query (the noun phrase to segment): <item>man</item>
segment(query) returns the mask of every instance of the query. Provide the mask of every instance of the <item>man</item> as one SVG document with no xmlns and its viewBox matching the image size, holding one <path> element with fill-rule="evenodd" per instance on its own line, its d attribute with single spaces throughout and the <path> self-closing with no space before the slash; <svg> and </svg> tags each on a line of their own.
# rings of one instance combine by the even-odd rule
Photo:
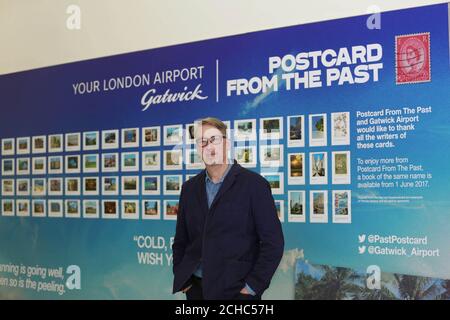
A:
<svg viewBox="0 0 450 320">
<path fill-rule="evenodd" d="M 175 238 L 172 246 L 173 254 L 173 270 L 174 274 L 173 293 L 181 291 L 185 293 L 188 300 L 201 299 L 261 299 L 261 295 L 268 287 L 282 257 L 284 246 L 284 238 L 269 184 L 262 176 L 240 166 L 236 161 L 227 160 L 227 154 L 230 149 L 230 142 L 226 136 L 227 127 L 223 122 L 215 118 L 206 118 L 196 122 L 196 143 L 198 152 L 207 168 L 183 184 L 180 197 Z"/>
</svg>

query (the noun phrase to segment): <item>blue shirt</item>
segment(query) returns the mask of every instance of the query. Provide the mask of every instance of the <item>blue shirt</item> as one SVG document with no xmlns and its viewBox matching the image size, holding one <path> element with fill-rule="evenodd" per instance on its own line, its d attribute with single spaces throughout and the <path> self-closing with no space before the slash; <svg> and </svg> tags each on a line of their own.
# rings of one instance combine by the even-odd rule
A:
<svg viewBox="0 0 450 320">
<path fill-rule="evenodd" d="M 214 199 L 217 194 L 233 164 L 233 161 L 230 161 L 227 168 L 224 173 L 219 182 L 215 183 L 213 181 L 210 177 L 207 170 L 205 170 L 206 174 L 205 179 L 205 183 L 208 205 L 209 209 L 211 205 L 214 200 Z M 202 277 L 202 271 L 201 264 L 200 264 L 194 273 L 197 277 Z M 246 284 L 245 286 L 246 288 L 250 293 L 250 294 L 255 295 L 255 292 Z"/>
</svg>

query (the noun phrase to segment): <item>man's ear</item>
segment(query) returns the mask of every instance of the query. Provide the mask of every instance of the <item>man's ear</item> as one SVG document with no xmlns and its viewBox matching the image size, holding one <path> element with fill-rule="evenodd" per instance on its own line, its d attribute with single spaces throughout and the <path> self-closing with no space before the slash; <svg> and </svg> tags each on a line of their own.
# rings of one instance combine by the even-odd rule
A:
<svg viewBox="0 0 450 320">
<path fill-rule="evenodd" d="M 197 151 L 198 156 L 199 154 L 200 159 L 204 160 L 203 159 L 202 147 L 198 144 L 196 143 L 195 147 Z"/>
<path fill-rule="evenodd" d="M 225 153 L 224 156 L 227 161 L 228 155 L 228 151 L 230 151 L 231 147 L 231 143 L 229 139 L 227 138 L 223 141 L 225 141 L 225 151 L 224 149 Z"/>
</svg>

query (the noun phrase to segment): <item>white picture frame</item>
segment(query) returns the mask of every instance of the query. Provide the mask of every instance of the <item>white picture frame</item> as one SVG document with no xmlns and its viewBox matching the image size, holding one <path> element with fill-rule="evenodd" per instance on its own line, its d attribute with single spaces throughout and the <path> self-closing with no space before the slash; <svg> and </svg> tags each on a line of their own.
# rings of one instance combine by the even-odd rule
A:
<svg viewBox="0 0 450 320">
<path fill-rule="evenodd" d="M 121 154 L 121 171 L 124 172 L 130 172 L 139 171 L 139 152 L 124 152 L 122 153 Z"/>
<path fill-rule="evenodd" d="M 2 207 L 1 206 L 2 216 L 8 217 L 15 216 L 15 203 L 14 199 L 2 199 L 1 203 Z"/>
<path fill-rule="evenodd" d="M 156 147 L 160 146 L 161 142 L 161 131 L 160 126 L 149 126 L 151 127 L 146 127 L 142 128 L 142 147 Z"/>
<path fill-rule="evenodd" d="M 150 151 L 143 151 L 142 154 L 142 171 L 160 171 L 161 167 L 161 152 L 158 150 L 154 150 Z"/>
<path fill-rule="evenodd" d="M 170 150 L 164 150 L 164 161 L 163 166 L 164 170 L 182 170 L 183 158 L 182 149 L 174 149 Z M 171 157 L 173 153 L 174 157 Z"/>
<path fill-rule="evenodd" d="M 66 155 L 64 160 L 65 168 L 65 173 L 68 174 L 79 174 L 81 171 L 80 155 L 75 154 L 73 155 Z"/>
<path fill-rule="evenodd" d="M 45 157 L 33 157 L 32 160 L 32 175 L 45 175 L 47 172 L 46 168 L 47 162 L 47 158 Z M 43 166 L 40 168 L 36 167 L 39 165 Z"/>
<path fill-rule="evenodd" d="M 30 158 L 26 157 L 27 158 L 20 157 L 22 158 L 16 158 L 16 166 L 17 170 L 16 174 L 19 176 L 24 175 L 30 175 L 31 170 L 30 169 Z M 23 163 L 24 165 L 25 163 L 25 169 L 24 167 Z"/>
<path fill-rule="evenodd" d="M 65 202 L 64 210 L 64 214 L 65 218 L 81 218 L 81 214 L 80 201 L 79 199 L 66 199 Z"/>
<path fill-rule="evenodd" d="M 103 130 L 102 133 L 102 146 L 101 144 L 102 149 L 107 150 L 114 149 L 118 149 L 119 147 L 119 130 L 117 129 L 114 129 L 110 130 Z"/>
<path fill-rule="evenodd" d="M 19 217 L 29 217 L 30 215 L 31 210 L 30 205 L 30 200 L 28 199 L 17 199 L 16 202 L 16 216 Z"/>
<path fill-rule="evenodd" d="M 202 159 L 200 154 L 198 152 L 197 148 L 191 148 L 187 147 L 185 150 L 185 155 L 186 169 L 189 170 L 204 169 L 205 165 Z M 194 161 L 191 160 L 193 160 L 191 156 L 194 154 Z"/>
<path fill-rule="evenodd" d="M 115 199 L 105 199 L 103 200 L 102 201 L 102 206 L 101 210 L 102 214 L 102 219 L 118 219 L 119 217 L 119 212 L 121 208 L 119 206 L 119 201 Z"/>
<path fill-rule="evenodd" d="M 120 185 L 118 176 L 102 176 L 102 195 L 112 196 L 116 196 L 119 195 L 119 191 Z M 114 186 L 116 187 L 111 187 Z"/>
<path fill-rule="evenodd" d="M 80 132 L 73 132 L 71 133 L 66 133 L 64 137 L 65 147 L 65 151 L 68 152 L 73 152 L 80 151 L 81 149 L 81 136 Z"/>
<path fill-rule="evenodd" d="M 1 192 L 2 196 L 15 196 L 16 189 L 15 184 L 16 180 L 14 179 L 2 179 L 1 182 Z"/>
<path fill-rule="evenodd" d="M 99 182 L 99 177 L 97 176 L 84 176 L 83 179 L 83 195 L 94 196 L 95 196 L 99 195 L 99 191 L 100 187 Z M 95 189 L 94 187 L 92 184 L 95 184 Z"/>
<path fill-rule="evenodd" d="M 32 139 L 32 153 L 35 154 L 46 153 L 47 151 L 47 146 L 46 135 L 41 135 L 39 136 L 33 136 Z"/>
<path fill-rule="evenodd" d="M 16 140 L 16 154 L 19 155 L 30 154 L 30 137 L 18 137 Z"/>
<path fill-rule="evenodd" d="M 261 172 L 261 176 L 263 176 L 269 183 L 271 187 L 272 194 L 275 195 L 279 195 L 284 194 L 284 173 L 282 172 Z M 274 178 L 277 177 L 279 178 Z"/>
<path fill-rule="evenodd" d="M 288 222 L 292 222 L 297 223 L 297 222 L 302 223 L 306 222 L 306 205 L 305 190 L 288 190 Z"/>
<path fill-rule="evenodd" d="M 164 146 L 182 145 L 183 141 L 183 125 L 181 124 L 177 124 L 175 125 L 165 125 L 164 128 Z"/>
<path fill-rule="evenodd" d="M 179 208 L 179 200 L 177 199 L 165 199 L 164 202 L 163 215 L 163 219 L 166 220 L 177 220 L 177 216 Z M 170 202 L 170 208 L 169 210 L 168 206 Z M 175 208 L 175 203 L 177 204 Z M 175 214 L 172 212 L 176 212 Z"/>
<path fill-rule="evenodd" d="M 350 112 L 335 112 L 331 114 L 331 139 L 332 143 L 331 144 L 336 146 L 341 145 L 350 145 Z"/>
<path fill-rule="evenodd" d="M 288 170 L 288 185 L 305 185 L 305 161 L 306 163 L 305 153 L 301 152 L 293 152 L 288 154 L 287 164 Z M 292 167 L 295 166 L 295 168 Z"/>
<path fill-rule="evenodd" d="M 44 178 L 33 178 L 32 181 L 32 196 L 45 196 L 47 193 L 46 183 L 46 179 Z"/>
<path fill-rule="evenodd" d="M 140 215 L 140 207 L 139 200 L 122 199 L 121 202 L 121 218 L 124 219 L 130 219 L 135 220 L 139 219 Z"/>
<path fill-rule="evenodd" d="M 63 158 L 62 156 L 58 156 L 50 155 L 52 156 L 48 156 L 48 173 L 51 174 L 61 174 L 63 173 L 64 163 Z M 56 164 L 59 163 L 59 166 L 55 166 L 54 164 Z"/>
<path fill-rule="evenodd" d="M 48 202 L 48 217 L 53 218 L 61 218 L 65 215 L 63 215 L 64 209 L 64 204 L 63 200 L 59 199 L 49 199 Z M 56 206 L 56 208 L 52 205 L 55 204 Z M 57 209 L 59 210 L 54 210 Z"/>
<path fill-rule="evenodd" d="M 100 213 L 99 200 L 95 199 L 84 199 L 83 202 L 83 218 L 90 219 L 97 219 L 100 217 Z"/>
<path fill-rule="evenodd" d="M 34 217 L 43 218 L 47 216 L 46 204 L 46 200 L 42 199 L 33 199 L 32 202 L 32 217 Z"/>
<path fill-rule="evenodd" d="M 99 131 L 86 131 L 88 132 L 83 132 L 83 150 L 87 151 L 98 150 L 99 150 L 99 143 L 100 145 L 99 138 Z"/>
<path fill-rule="evenodd" d="M 320 114 L 313 114 L 309 115 L 309 146 L 312 147 L 323 146 L 327 146 L 327 113 L 322 113 Z"/>
<path fill-rule="evenodd" d="M 65 195 L 68 196 L 80 196 L 81 192 L 81 184 L 80 177 L 66 177 L 65 180 Z"/>
<path fill-rule="evenodd" d="M 236 119 L 238 120 L 234 120 L 234 141 L 256 141 L 257 137 L 256 132 L 257 131 L 256 124 L 256 119 Z"/>
<path fill-rule="evenodd" d="M 17 178 L 15 184 L 16 182 L 16 192 L 17 196 L 30 196 L 31 194 L 31 188 L 30 179 L 28 178 Z"/>
<path fill-rule="evenodd" d="M 140 135 L 139 136 L 140 131 L 139 128 L 123 128 L 121 131 L 121 144 L 122 148 L 135 148 L 139 147 Z"/>
<path fill-rule="evenodd" d="M 351 201 L 352 203 L 351 194 L 351 190 L 332 190 L 332 223 L 351 223 L 352 220 L 351 215 Z"/>
<path fill-rule="evenodd" d="M 52 135 L 48 135 L 47 143 L 48 145 L 48 152 L 51 153 L 58 153 L 63 152 L 64 148 L 64 135 L 62 134 L 50 134 Z"/>
<path fill-rule="evenodd" d="M 310 205 L 310 223 L 328 223 L 328 190 L 310 190 L 310 197 L 309 201 Z M 316 205 L 316 201 L 318 204 L 320 205 Z"/>
<path fill-rule="evenodd" d="M 265 118 L 260 118 L 259 134 L 260 140 L 265 140 L 278 141 L 279 144 L 283 137 L 284 128 L 283 121 L 283 117 L 267 117 Z M 274 125 L 277 122 L 278 122 L 278 125 Z"/>
<path fill-rule="evenodd" d="M 191 145 L 196 144 L 195 137 L 195 133 L 197 126 L 197 122 L 192 122 L 194 123 L 189 123 L 185 125 L 185 130 L 184 134 L 185 138 L 185 145 Z"/>
<path fill-rule="evenodd" d="M 163 185 L 164 195 L 180 195 L 181 189 L 183 182 L 183 175 L 181 174 L 178 174 L 174 175 L 164 175 L 163 178 Z M 179 188 L 177 189 L 173 189 L 177 187 Z"/>
<path fill-rule="evenodd" d="M 323 151 L 324 152 L 312 152 L 308 155 L 310 155 L 309 163 L 310 175 L 309 173 L 310 179 L 310 185 L 319 185 L 328 184 L 328 156 L 327 152 Z"/>
<path fill-rule="evenodd" d="M 11 176 L 15 175 L 15 162 L 14 158 L 5 158 L 7 159 L 2 159 L 2 176 Z"/>
<path fill-rule="evenodd" d="M 99 171 L 99 154 L 83 154 L 83 172 L 86 173 L 98 173 Z M 89 163 L 87 162 L 88 160 L 89 162 Z"/>
<path fill-rule="evenodd" d="M 121 194 L 124 195 L 139 195 L 139 182 L 140 178 L 137 174 L 132 176 L 122 176 L 121 179 Z"/>
<path fill-rule="evenodd" d="M 274 145 L 261 145 L 259 146 L 260 154 L 260 163 L 261 167 L 279 168 L 284 167 L 284 146 L 281 144 L 278 144 Z M 272 157 L 272 153 L 274 154 Z M 271 153 L 268 152 L 271 151 Z"/>
<path fill-rule="evenodd" d="M 305 115 L 291 115 L 287 117 L 287 145 L 290 149 L 290 147 L 305 147 Z"/>
<path fill-rule="evenodd" d="M 157 199 L 146 199 L 142 200 L 142 219 L 145 220 L 160 220 L 161 218 L 161 201 Z M 156 205 L 151 205 L 153 203 Z M 155 213 L 152 212 L 157 212 Z"/>
<path fill-rule="evenodd" d="M 332 184 L 351 184 L 351 168 L 350 151 L 333 151 L 332 154 Z"/>
<path fill-rule="evenodd" d="M 277 210 L 278 217 L 281 223 L 283 223 L 285 221 L 284 206 L 284 200 L 280 200 L 276 199 L 274 200 L 275 206 Z"/>
<path fill-rule="evenodd" d="M 102 172 L 118 172 L 119 170 L 119 164 L 120 162 L 119 157 L 119 153 L 103 153 L 102 156 Z"/>
<path fill-rule="evenodd" d="M 257 148 L 254 144 L 249 146 L 235 146 L 234 151 L 235 157 L 237 161 L 242 167 L 249 168 L 255 168 L 257 165 L 257 159 L 258 157 L 257 152 Z M 247 157 L 244 152 L 247 150 L 249 150 L 248 157 L 248 162 L 246 159 Z"/>
<path fill-rule="evenodd" d="M 8 156 L 15 155 L 15 139 L 13 138 L 3 138 L 2 141 L 2 156 Z"/>
<path fill-rule="evenodd" d="M 47 182 L 48 184 L 48 195 L 53 196 L 62 196 L 64 191 L 64 179 L 60 177 L 50 177 Z"/>
<path fill-rule="evenodd" d="M 143 175 L 141 179 L 142 179 L 142 195 L 160 195 L 161 193 L 160 180 L 160 175 Z"/>
</svg>

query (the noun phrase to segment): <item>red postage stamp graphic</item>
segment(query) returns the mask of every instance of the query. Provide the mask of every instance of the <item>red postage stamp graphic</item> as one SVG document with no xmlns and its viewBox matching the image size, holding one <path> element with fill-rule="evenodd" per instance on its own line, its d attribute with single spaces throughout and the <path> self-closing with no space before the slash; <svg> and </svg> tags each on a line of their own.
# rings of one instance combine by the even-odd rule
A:
<svg viewBox="0 0 450 320">
<path fill-rule="evenodd" d="M 418 34 L 412 34 L 396 36 L 396 84 L 418 83 L 431 81 L 431 71 L 430 48 L 430 33 L 420 33 Z"/>
</svg>

